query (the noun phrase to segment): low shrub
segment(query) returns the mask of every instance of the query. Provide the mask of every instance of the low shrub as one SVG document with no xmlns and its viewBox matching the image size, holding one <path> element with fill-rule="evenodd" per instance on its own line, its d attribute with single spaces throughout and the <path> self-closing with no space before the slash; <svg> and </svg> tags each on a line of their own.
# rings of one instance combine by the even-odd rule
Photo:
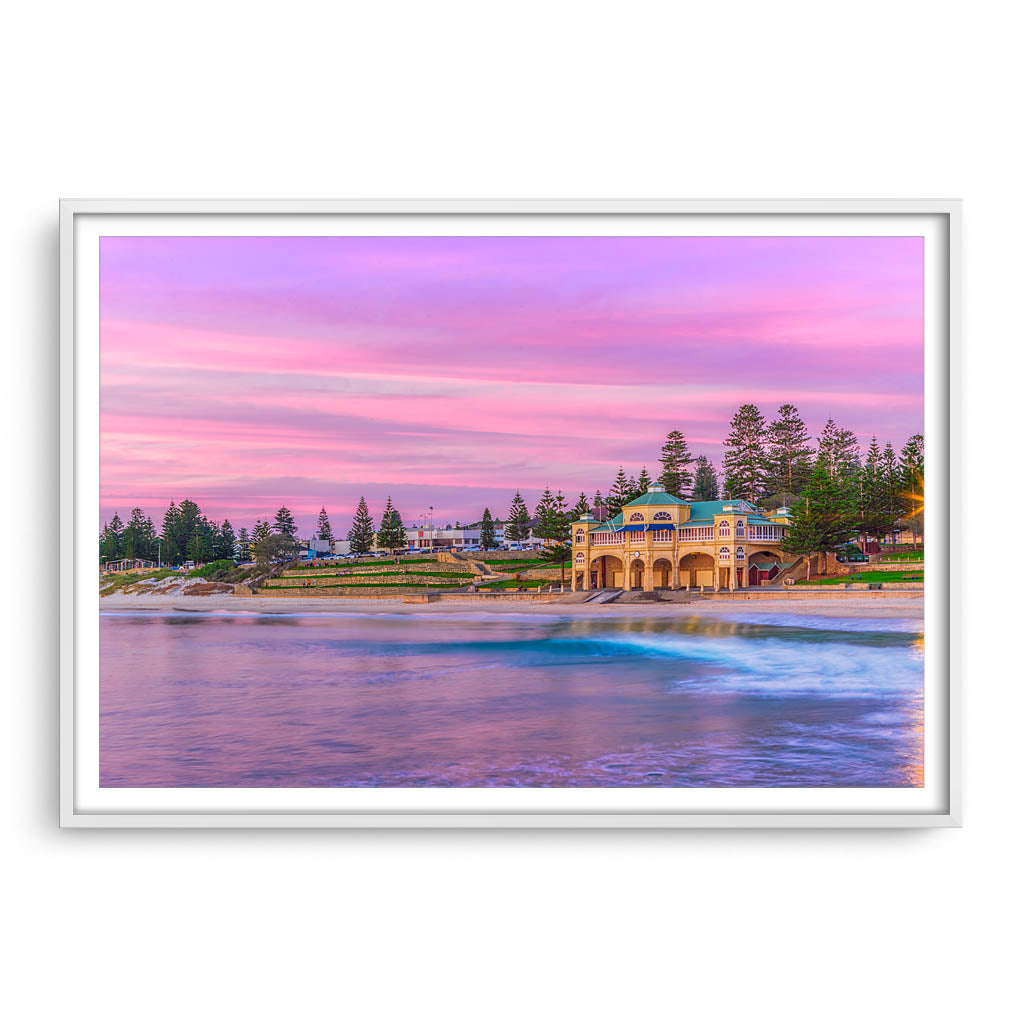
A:
<svg viewBox="0 0 1024 1024">
<path fill-rule="evenodd" d="M 191 578 L 197 577 L 201 577 L 209 581 L 218 581 L 225 575 L 235 569 L 235 563 L 229 559 L 221 559 L 206 564 L 189 571 L 187 575 Z"/>
</svg>

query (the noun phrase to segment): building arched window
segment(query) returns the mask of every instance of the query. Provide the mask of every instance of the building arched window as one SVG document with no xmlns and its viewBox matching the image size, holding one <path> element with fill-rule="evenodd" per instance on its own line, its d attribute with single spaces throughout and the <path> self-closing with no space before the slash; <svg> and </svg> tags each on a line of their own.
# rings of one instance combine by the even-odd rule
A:
<svg viewBox="0 0 1024 1024">
<path fill-rule="evenodd" d="M 739 560 L 745 558 L 744 550 L 743 546 L 738 546 L 736 549 L 736 559 Z"/>
<path fill-rule="evenodd" d="M 575 539 L 577 544 L 583 544 L 584 542 L 585 534 L 583 530 L 576 531 Z"/>
<path fill-rule="evenodd" d="M 644 522 L 644 514 L 641 512 L 633 512 L 629 517 L 629 522 Z"/>
<path fill-rule="evenodd" d="M 720 548 L 719 557 L 721 561 L 728 561 L 730 556 L 730 552 L 729 548 L 724 546 Z"/>
<path fill-rule="evenodd" d="M 745 534 L 745 526 L 744 521 L 740 520 L 736 524 L 736 534 L 737 538 L 743 537 Z"/>
<path fill-rule="evenodd" d="M 730 536 L 730 524 L 726 519 L 719 522 L 718 533 L 719 537 L 726 537 Z"/>
<path fill-rule="evenodd" d="M 581 551 L 576 553 L 575 560 L 578 563 L 583 563 L 585 559 L 584 552 Z"/>
<path fill-rule="evenodd" d="M 656 512 L 653 516 L 653 521 L 670 521 L 672 517 L 670 512 L 666 511 L 662 510 L 663 511 Z"/>
</svg>

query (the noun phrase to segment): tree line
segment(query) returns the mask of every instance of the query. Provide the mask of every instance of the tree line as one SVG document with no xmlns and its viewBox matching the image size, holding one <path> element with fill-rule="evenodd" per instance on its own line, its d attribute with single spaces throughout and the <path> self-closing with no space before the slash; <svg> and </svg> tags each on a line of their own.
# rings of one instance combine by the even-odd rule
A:
<svg viewBox="0 0 1024 1024">
<path fill-rule="evenodd" d="M 661 471 L 657 480 L 670 495 L 692 502 L 742 498 L 766 512 L 789 506 L 792 520 L 786 550 L 807 554 L 834 549 L 858 535 L 880 537 L 903 523 L 923 535 L 924 439 L 920 433 L 909 437 L 898 454 L 891 441 L 882 447 L 874 436 L 863 457 L 854 433 L 829 419 L 815 442 L 795 405 L 784 402 L 770 421 L 755 404 L 743 404 L 733 416 L 723 446 L 721 486 L 718 471 L 706 456 L 693 457 L 686 436 L 677 428 L 668 433 L 659 453 Z M 602 521 L 617 516 L 627 504 L 648 491 L 653 481 L 645 465 L 636 476 L 629 476 L 621 465 L 606 495 L 597 489 L 592 500 L 582 491 L 570 510 L 562 493 L 546 488 L 535 512 L 533 534 L 556 546 L 568 544 L 571 524 L 587 513 Z M 531 518 L 520 491 L 515 492 L 505 524 L 505 539 L 514 542 L 529 538 Z M 482 532 L 481 547 L 494 547 L 493 532 Z M 486 508 L 483 523 L 492 517 Z"/>
<path fill-rule="evenodd" d="M 788 550 L 804 553 L 829 550 L 857 535 L 880 536 L 904 521 L 922 533 L 923 507 L 924 438 L 913 434 L 898 453 L 890 441 L 881 448 L 875 437 L 862 457 L 854 432 L 828 420 L 815 444 L 795 405 L 785 403 L 769 421 L 755 404 L 743 404 L 733 416 L 723 445 L 722 478 L 707 456 L 692 457 L 686 437 L 678 428 L 668 432 L 659 454 L 661 470 L 657 480 L 670 495 L 693 502 L 739 497 L 764 510 L 791 507 L 792 523 L 787 542 Z M 236 532 L 227 518 L 219 525 L 205 517 L 194 500 L 186 499 L 168 506 L 159 533 L 141 508 L 133 508 L 127 525 L 115 513 L 100 535 L 100 561 L 139 557 L 176 565 L 188 558 L 198 563 L 221 559 L 269 561 L 295 552 L 295 517 L 282 505 L 273 521 L 257 520 L 251 531 L 243 527 Z M 497 548 L 496 527 L 503 524 L 505 542 L 522 543 L 532 535 L 567 553 L 571 524 L 587 513 L 602 521 L 620 514 L 622 507 L 646 492 L 653 481 L 645 465 L 636 476 L 627 476 L 622 465 L 606 494 L 597 489 L 591 499 L 582 491 L 571 508 L 563 492 L 546 487 L 532 516 L 519 490 L 515 492 L 505 521 L 495 519 L 487 507 L 478 523 L 483 549 Z M 407 546 L 406 528 L 389 495 L 378 528 L 364 498 L 360 496 L 347 537 L 352 554 L 363 555 L 376 549 L 401 550 Z M 321 507 L 316 536 L 332 545 L 335 540 L 326 507 Z"/>
<path fill-rule="evenodd" d="M 242 527 L 237 532 L 227 518 L 219 525 L 204 515 L 196 502 L 187 498 L 178 502 L 172 501 L 164 514 L 161 529 L 157 531 L 151 517 L 145 515 L 141 508 L 133 508 L 128 523 L 124 524 L 116 511 L 104 526 L 99 538 L 99 558 L 101 562 L 124 559 L 146 559 L 174 566 L 190 560 L 199 564 L 219 560 L 250 561 L 253 557 L 264 562 L 297 549 L 296 526 L 291 511 L 282 505 L 273 521 L 257 520 L 252 530 Z"/>
</svg>

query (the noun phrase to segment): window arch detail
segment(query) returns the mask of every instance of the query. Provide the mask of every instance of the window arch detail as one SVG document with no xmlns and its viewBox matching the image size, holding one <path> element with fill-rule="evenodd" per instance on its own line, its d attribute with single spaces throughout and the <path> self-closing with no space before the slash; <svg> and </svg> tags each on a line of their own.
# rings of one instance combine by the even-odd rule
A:
<svg viewBox="0 0 1024 1024">
<path fill-rule="evenodd" d="M 731 530 L 729 522 L 726 519 L 719 522 L 718 533 L 719 537 L 726 537 L 730 536 Z"/>
<path fill-rule="evenodd" d="M 670 512 L 664 510 L 657 512 L 653 516 L 653 521 L 670 521 L 672 517 Z"/>
<path fill-rule="evenodd" d="M 641 512 L 635 512 L 629 515 L 629 522 L 644 522 L 644 514 Z"/>
<path fill-rule="evenodd" d="M 720 548 L 719 555 L 719 559 L 722 561 L 728 561 L 730 556 L 730 552 L 729 548 L 724 546 Z"/>
</svg>

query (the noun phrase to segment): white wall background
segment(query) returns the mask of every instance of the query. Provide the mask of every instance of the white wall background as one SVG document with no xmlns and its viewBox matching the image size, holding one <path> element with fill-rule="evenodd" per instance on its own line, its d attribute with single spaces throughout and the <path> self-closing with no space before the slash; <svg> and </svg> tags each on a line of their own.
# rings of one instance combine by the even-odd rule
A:
<svg viewBox="0 0 1024 1024">
<path fill-rule="evenodd" d="M 7 557 L 22 560 L 24 537 L 39 545 L 39 561 L 0 588 L 6 639 L 0 720 L 4 822 L 3 1005 L 10 1020 L 634 1021 L 682 1017 L 696 1021 L 996 1020 L 1011 1017 L 1020 950 L 1020 734 L 1019 567 L 966 535 L 967 826 L 962 831 L 757 834 L 60 834 L 56 828 L 56 651 L 55 646 L 57 197 L 66 196 L 612 197 L 963 197 L 965 201 L 965 506 L 974 529 L 995 504 L 1008 528 L 1020 522 L 1019 436 L 1022 262 L 1020 9 L 1005 3 L 601 3 L 177 3 L 20 4 L 4 13 L 0 336 L 7 366 L 4 414 Z"/>
</svg>

